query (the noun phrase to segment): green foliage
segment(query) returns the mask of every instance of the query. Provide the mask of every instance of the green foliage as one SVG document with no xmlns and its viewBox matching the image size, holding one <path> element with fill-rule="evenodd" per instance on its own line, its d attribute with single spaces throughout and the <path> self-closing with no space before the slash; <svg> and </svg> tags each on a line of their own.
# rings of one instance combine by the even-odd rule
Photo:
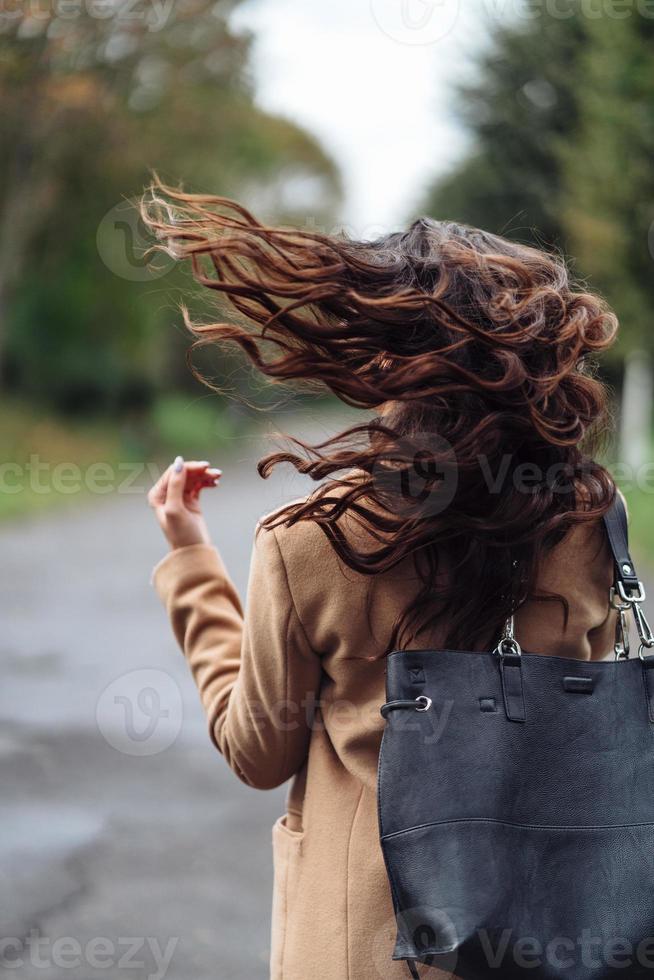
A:
<svg viewBox="0 0 654 980">
<path fill-rule="evenodd" d="M 81 413 L 119 413 L 146 408 L 162 391 L 195 384 L 185 370 L 182 352 L 187 345 L 174 304 L 192 287 L 188 272 L 165 266 L 165 276 L 150 275 L 143 254 L 148 243 L 143 228 L 124 200 L 138 197 L 153 168 L 174 184 L 182 178 L 188 188 L 258 200 L 263 186 L 273 187 L 276 196 L 264 199 L 264 220 L 329 221 L 340 197 L 340 184 L 335 165 L 313 138 L 289 121 L 265 114 L 254 103 L 248 72 L 249 38 L 234 35 L 228 18 L 238 1 L 176 0 L 165 19 L 153 25 L 140 18 L 90 16 L 91 4 L 81 4 L 75 18 L 40 7 L 38 18 L 24 12 L 0 13 L 0 108 L 4 134 L 0 150 L 0 378 L 7 390 L 53 409 Z M 297 181 L 311 184 L 313 195 L 295 207 Z M 140 5 L 142 14 L 163 5 Z"/>
<path fill-rule="evenodd" d="M 494 30 L 492 49 L 480 61 L 477 83 L 460 91 L 458 100 L 474 141 L 469 156 L 451 173 L 434 185 L 426 202 L 426 210 L 437 217 L 457 219 L 526 241 L 556 246 L 577 259 L 576 272 L 605 294 L 622 319 L 624 347 L 638 344 L 654 350 L 654 338 L 649 321 L 654 298 L 653 262 L 654 178 L 651 163 L 654 151 L 654 21 L 640 15 L 634 5 L 624 16 L 625 3 L 604 3 L 602 15 L 590 17 L 580 0 L 566 0 L 556 6 L 557 15 L 541 10 L 539 15 Z"/>
<path fill-rule="evenodd" d="M 630 518 L 630 538 L 633 543 L 633 553 L 647 563 L 651 569 L 654 552 L 654 522 L 652 522 L 652 489 L 633 487 L 624 494 L 627 500 Z"/>
<path fill-rule="evenodd" d="M 561 179 L 559 148 L 569 133 L 574 133 L 579 123 L 576 68 L 585 43 L 586 33 L 583 20 L 541 16 L 514 26 L 491 27 L 492 46 L 480 59 L 476 83 L 463 86 L 458 95 L 458 108 L 474 140 L 470 157 L 444 179 L 438 181 L 427 198 L 427 209 L 435 215 L 478 224 L 498 232 L 527 238 L 537 233 L 552 243 L 561 237 L 557 203 Z M 575 7 L 573 0 L 567 0 L 567 7 Z"/>
<path fill-rule="evenodd" d="M 210 458 L 219 446 L 222 453 L 243 429 L 244 419 L 231 405 L 209 395 L 192 397 L 177 394 L 160 397 L 153 405 L 150 420 L 150 433 L 158 454 L 175 455 L 181 451 L 187 458 Z"/>
<path fill-rule="evenodd" d="M 573 139 L 564 143 L 559 154 L 564 168 L 561 195 L 561 221 L 570 250 L 578 257 L 580 266 L 604 292 L 620 314 L 628 343 L 654 349 L 650 320 L 654 294 L 654 238 L 651 233 L 654 226 L 654 62 L 652 55 L 654 40 L 654 21 L 633 15 L 617 21 L 607 18 L 589 21 L 587 28 L 589 42 L 580 58 L 580 78 L 584 80 L 577 93 L 581 123 Z"/>
<path fill-rule="evenodd" d="M 111 420 L 86 413 L 83 419 L 50 412 L 46 415 L 27 402 L 4 398 L 0 404 L 0 521 L 48 508 L 79 504 L 109 493 L 124 492 L 145 494 L 163 468 L 179 453 L 188 459 L 208 459 L 222 464 L 230 457 L 251 420 L 235 404 L 213 396 L 170 394 L 155 398 L 147 409 L 124 409 Z"/>
<path fill-rule="evenodd" d="M 57 506 L 78 505 L 81 498 L 88 496 L 86 475 L 99 465 L 116 473 L 120 462 L 129 458 L 115 427 L 100 421 L 64 421 L 51 415 L 46 416 L 25 403 L 5 398 L 0 405 L 0 444 L 3 450 L 0 465 L 0 521 Z"/>
</svg>

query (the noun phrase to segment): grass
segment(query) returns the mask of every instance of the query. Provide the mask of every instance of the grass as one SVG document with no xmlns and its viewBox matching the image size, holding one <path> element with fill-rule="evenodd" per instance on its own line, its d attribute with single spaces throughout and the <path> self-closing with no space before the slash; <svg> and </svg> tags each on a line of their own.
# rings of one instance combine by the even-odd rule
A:
<svg viewBox="0 0 654 980">
<path fill-rule="evenodd" d="M 220 447 L 221 461 L 252 426 L 252 419 L 240 413 L 235 403 L 225 403 L 214 397 L 173 394 L 158 399 L 147 414 L 126 419 L 120 423 L 72 421 L 45 415 L 32 406 L 5 400 L 0 406 L 0 520 L 71 503 L 116 489 L 128 477 L 130 469 L 142 468 L 138 478 L 144 492 L 163 465 L 179 452 L 187 458 L 212 458 Z M 631 538 L 634 556 L 654 570 L 654 481 L 652 477 L 647 487 L 642 479 L 639 485 L 623 486 L 630 510 Z M 152 472 L 145 469 L 145 461 L 153 461 Z"/>
<path fill-rule="evenodd" d="M 654 569 L 654 484 L 649 491 L 642 488 L 627 488 L 625 492 L 630 516 L 630 545 L 635 560 L 639 560 L 651 569 Z"/>
<path fill-rule="evenodd" d="M 3 401 L 0 411 L 0 445 L 1 449 L 0 478 L 0 520 L 70 502 L 77 494 L 74 486 L 76 481 L 83 485 L 83 474 L 96 463 L 115 464 L 120 457 L 120 441 L 118 433 L 110 427 L 97 424 L 82 424 L 70 425 L 14 402 Z"/>
<path fill-rule="evenodd" d="M 158 398 L 147 412 L 133 413 L 117 421 L 88 421 L 46 414 L 33 405 L 5 398 L 0 403 L 0 522 L 49 509 L 74 505 L 116 492 L 146 492 L 165 466 L 179 453 L 187 459 L 207 459 L 222 464 L 241 450 L 243 438 L 271 420 L 282 425 L 287 421 L 291 430 L 306 417 L 305 404 L 289 401 L 283 408 L 292 415 L 285 420 L 277 405 L 274 411 L 244 409 L 235 401 L 225 401 L 213 395 L 176 393 Z M 310 414 L 322 417 L 322 410 L 335 419 L 333 402 L 311 403 Z"/>
<path fill-rule="evenodd" d="M 0 406 L 0 521 L 109 494 L 120 489 L 131 479 L 130 492 L 147 489 L 161 469 L 175 455 L 180 452 L 187 458 L 211 458 L 217 447 L 230 442 L 244 424 L 243 419 L 227 411 L 214 399 L 202 399 L 175 395 L 159 400 L 147 414 L 125 418 L 120 423 L 80 421 L 46 415 L 34 407 L 4 399 Z"/>
</svg>

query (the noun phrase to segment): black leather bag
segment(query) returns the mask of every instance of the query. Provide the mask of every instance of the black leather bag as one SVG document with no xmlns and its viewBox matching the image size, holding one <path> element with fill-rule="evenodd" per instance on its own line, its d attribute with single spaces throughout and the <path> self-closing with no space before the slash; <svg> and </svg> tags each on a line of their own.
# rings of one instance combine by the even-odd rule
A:
<svg viewBox="0 0 654 980">
<path fill-rule="evenodd" d="M 493 653 L 443 650 L 400 651 L 389 655 L 387 666 L 387 702 L 381 709 L 386 721 L 379 762 L 378 795 L 380 835 L 396 913 L 397 938 L 393 959 L 406 961 L 413 977 L 420 977 L 417 964 L 430 964 L 465 980 L 491 977 L 584 980 L 654 977 L 654 656 L 648 653 L 654 641 L 641 607 L 645 595 L 629 554 L 625 507 L 619 498 L 604 519 L 617 567 L 612 602 L 620 611 L 615 660 L 594 662 L 522 652 L 509 624 Z M 629 657 L 627 611 L 634 612 L 640 641 L 638 656 Z"/>
</svg>

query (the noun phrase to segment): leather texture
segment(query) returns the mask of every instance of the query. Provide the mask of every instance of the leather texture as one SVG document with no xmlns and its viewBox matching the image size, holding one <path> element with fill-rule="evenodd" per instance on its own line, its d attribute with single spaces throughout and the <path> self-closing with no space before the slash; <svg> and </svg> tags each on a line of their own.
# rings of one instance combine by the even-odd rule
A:
<svg viewBox="0 0 654 980">
<path fill-rule="evenodd" d="M 419 650 L 391 653 L 387 663 L 387 701 L 415 704 L 417 694 L 432 699 L 427 712 L 403 707 L 387 712 L 379 762 L 378 791 L 380 837 L 392 892 L 398 930 L 394 958 L 420 962 L 433 964 L 466 980 L 490 977 L 542 980 L 600 980 L 654 978 L 654 657 L 592 662 L 526 652 L 519 656 L 451 650 Z M 619 498 L 605 521 L 616 560 L 616 577 L 634 590 L 623 503 Z M 417 689 L 415 677 L 425 677 Z"/>
<path fill-rule="evenodd" d="M 626 511 L 619 495 L 614 505 L 604 518 L 604 522 L 616 565 L 616 574 L 628 590 L 636 589 L 639 583 L 634 564 L 629 553 L 628 540 L 628 525 Z"/>
</svg>

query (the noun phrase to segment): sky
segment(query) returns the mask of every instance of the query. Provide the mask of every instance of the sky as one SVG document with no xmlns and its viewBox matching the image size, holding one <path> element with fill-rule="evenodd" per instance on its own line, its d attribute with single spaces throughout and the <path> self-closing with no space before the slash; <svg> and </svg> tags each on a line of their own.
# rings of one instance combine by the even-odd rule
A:
<svg viewBox="0 0 654 980">
<path fill-rule="evenodd" d="M 454 0 L 250 0 L 235 13 L 235 25 L 251 28 L 256 36 L 252 65 L 259 104 L 267 110 L 289 117 L 317 136 L 341 168 L 346 192 L 342 218 L 356 237 L 369 238 L 403 224 L 419 205 L 423 193 L 435 176 L 448 170 L 465 152 L 468 139 L 458 120 L 453 99 L 454 83 L 473 72 L 472 57 L 486 42 L 488 24 L 481 8 L 486 0 Z"/>
</svg>

